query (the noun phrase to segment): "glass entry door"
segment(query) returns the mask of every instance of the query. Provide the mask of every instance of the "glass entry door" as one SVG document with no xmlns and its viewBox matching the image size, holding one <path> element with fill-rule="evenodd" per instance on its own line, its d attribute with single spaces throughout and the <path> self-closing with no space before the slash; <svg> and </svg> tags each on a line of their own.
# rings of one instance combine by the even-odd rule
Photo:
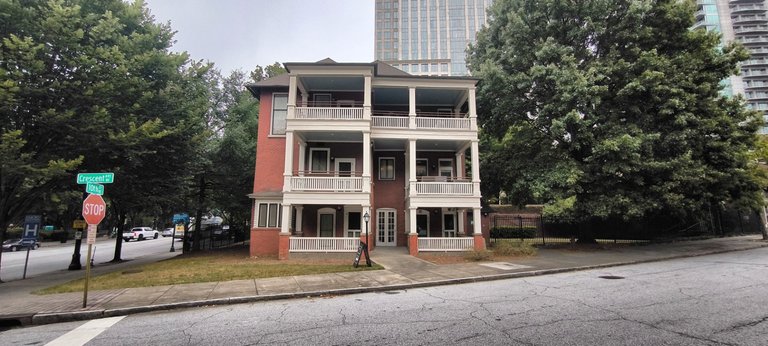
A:
<svg viewBox="0 0 768 346">
<path fill-rule="evenodd" d="M 377 212 L 377 221 L 376 225 L 377 229 L 377 238 L 376 246 L 395 246 L 396 212 L 394 209 L 379 209 Z"/>
</svg>

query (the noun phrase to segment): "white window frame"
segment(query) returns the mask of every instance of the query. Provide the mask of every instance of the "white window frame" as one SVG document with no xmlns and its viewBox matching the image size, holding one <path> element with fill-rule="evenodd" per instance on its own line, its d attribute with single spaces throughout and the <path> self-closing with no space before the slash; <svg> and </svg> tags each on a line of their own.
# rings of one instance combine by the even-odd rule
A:
<svg viewBox="0 0 768 346">
<path fill-rule="evenodd" d="M 441 215 L 442 231 L 443 237 L 456 237 L 458 229 L 457 220 L 457 216 L 456 212 L 443 208 Z M 446 225 L 445 220 L 446 216 L 451 216 L 453 219 L 453 229 L 446 229 Z"/>
<path fill-rule="evenodd" d="M 354 158 L 335 158 L 334 163 L 334 176 L 339 177 L 339 171 L 340 173 L 339 164 L 342 163 L 349 163 L 351 164 L 350 177 L 355 177 L 356 161 Z"/>
<path fill-rule="evenodd" d="M 393 157 L 379 157 L 378 162 L 379 163 L 378 168 L 378 180 L 382 180 L 391 181 L 396 180 L 396 165 L 395 158 Z M 391 160 L 392 162 L 392 177 L 390 178 L 382 178 L 382 160 Z"/>
<path fill-rule="evenodd" d="M 362 218 L 363 213 L 362 212 L 362 207 L 345 207 L 344 216 L 344 233 L 345 237 L 354 238 L 360 238 L 362 229 L 364 226 L 364 221 Z M 349 229 L 349 213 L 360 213 L 360 229 L 354 230 Z"/>
<path fill-rule="evenodd" d="M 376 210 L 376 233 L 375 242 L 377 246 L 397 246 L 397 210 L 393 208 L 380 208 Z M 385 223 L 383 224 L 379 222 L 379 215 L 383 213 L 386 216 L 390 211 L 393 216 L 393 241 L 391 244 L 388 242 L 382 243 L 379 237 L 386 236 L 386 232 L 382 228 Z"/>
<path fill-rule="evenodd" d="M 278 201 L 259 200 L 254 202 L 254 211 L 253 213 L 254 217 L 253 222 L 254 228 L 280 228 L 282 223 L 282 204 Z M 276 211 L 275 219 L 271 220 L 270 215 L 270 208 L 274 207 Z M 260 218 L 262 214 L 261 209 L 262 206 L 266 206 L 265 207 L 264 223 L 262 225 Z"/>
<path fill-rule="evenodd" d="M 332 222 L 333 228 L 332 233 L 330 238 L 335 237 L 336 231 L 336 210 L 332 208 L 320 208 L 317 213 L 317 220 L 316 233 L 317 237 L 323 237 L 320 230 L 321 224 L 321 216 L 324 215 L 328 215 L 328 214 L 332 215 Z"/>
<path fill-rule="evenodd" d="M 444 162 L 448 162 L 449 163 L 450 171 L 450 178 L 451 178 L 455 177 L 455 172 L 453 163 L 453 159 L 447 158 L 442 158 L 438 160 L 438 176 L 442 176 L 443 171 L 443 167 L 442 163 Z"/>
<path fill-rule="evenodd" d="M 426 174 L 422 175 L 423 176 L 429 176 L 429 160 L 426 158 L 417 158 L 416 161 L 416 169 L 415 169 L 417 178 L 419 176 L 418 173 L 419 162 L 422 161 L 424 162 L 424 166 L 426 170 Z"/>
<path fill-rule="evenodd" d="M 288 93 L 272 93 L 272 101 L 270 119 L 270 136 L 284 137 L 286 133 L 279 134 L 274 133 L 275 125 L 274 119 L 275 105 L 275 98 L 279 96 L 284 96 L 286 99 L 285 117 L 286 129 L 282 130 L 285 132 L 287 128 L 287 119 L 288 107 L 287 105 Z"/>
<path fill-rule="evenodd" d="M 317 94 L 313 94 L 313 105 L 316 107 L 331 107 L 333 102 L 332 95 L 331 93 L 315 93 Z M 327 96 L 328 98 L 327 103 L 325 103 L 327 101 L 318 101 L 317 98 L 319 96 Z M 324 104 L 321 106 L 318 105 L 318 102 L 324 102 Z"/>
<path fill-rule="evenodd" d="M 309 160 L 309 171 L 313 173 L 326 173 L 326 174 L 330 171 L 331 167 L 330 162 L 330 148 L 310 148 L 309 151 L 310 151 Z M 318 152 L 320 151 L 325 151 L 326 153 L 326 171 L 316 171 L 313 166 L 312 167 L 314 161 L 313 158 L 313 154 L 314 152 Z"/>
</svg>

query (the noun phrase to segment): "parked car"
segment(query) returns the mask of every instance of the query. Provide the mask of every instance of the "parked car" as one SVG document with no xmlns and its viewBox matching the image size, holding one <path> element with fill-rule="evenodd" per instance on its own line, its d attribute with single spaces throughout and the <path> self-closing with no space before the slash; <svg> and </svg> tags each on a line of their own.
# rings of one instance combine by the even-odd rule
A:
<svg viewBox="0 0 768 346">
<path fill-rule="evenodd" d="M 165 237 L 173 236 L 174 232 L 174 228 L 165 228 L 162 232 L 162 236 Z"/>
<path fill-rule="evenodd" d="M 7 239 L 2 244 L 2 251 L 16 251 L 29 248 L 33 250 L 40 247 L 39 241 L 32 239 Z"/>
<path fill-rule="evenodd" d="M 122 236 L 123 236 L 124 241 L 136 240 L 138 241 L 146 239 L 157 239 L 159 236 L 159 232 L 148 227 L 134 227 L 128 232 L 124 232 Z"/>
<path fill-rule="evenodd" d="M 221 240 L 230 238 L 229 226 L 227 225 L 223 225 L 225 226 L 216 226 L 211 228 L 211 235 L 213 239 Z"/>
</svg>

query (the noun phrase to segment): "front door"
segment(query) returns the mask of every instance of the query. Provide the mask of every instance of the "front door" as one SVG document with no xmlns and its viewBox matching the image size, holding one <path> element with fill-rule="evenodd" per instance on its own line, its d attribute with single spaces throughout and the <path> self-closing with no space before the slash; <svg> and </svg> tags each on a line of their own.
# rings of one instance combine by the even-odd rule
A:
<svg viewBox="0 0 768 346">
<path fill-rule="evenodd" d="M 421 214 L 417 214 L 417 228 L 418 236 L 421 237 L 427 237 L 428 235 L 429 223 L 429 214 L 427 213 L 419 213 Z"/>
<path fill-rule="evenodd" d="M 324 208 L 319 211 L 318 216 L 318 236 L 323 237 L 334 237 L 335 221 L 335 210 L 328 208 Z"/>
<path fill-rule="evenodd" d="M 396 212 L 394 209 L 379 209 L 377 212 L 377 246 L 395 246 Z"/>
</svg>

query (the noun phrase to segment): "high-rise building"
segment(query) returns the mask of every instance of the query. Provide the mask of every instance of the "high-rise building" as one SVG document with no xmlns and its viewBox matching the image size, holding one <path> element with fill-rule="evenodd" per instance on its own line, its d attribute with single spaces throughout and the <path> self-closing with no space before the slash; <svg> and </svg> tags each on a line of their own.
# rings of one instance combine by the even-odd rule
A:
<svg viewBox="0 0 768 346">
<path fill-rule="evenodd" d="M 736 40 L 742 43 L 750 52 L 750 59 L 742 63 L 740 67 L 740 75 L 731 77 L 723 81 L 724 86 L 723 94 L 728 95 L 742 94 L 747 101 L 747 107 L 764 112 L 764 120 L 768 125 L 768 19 L 765 0 L 697 0 L 696 23 L 694 28 L 700 28 L 721 33 L 723 42 L 730 42 Z M 768 134 L 768 126 L 763 126 L 760 130 L 760 134 Z"/>
<path fill-rule="evenodd" d="M 493 0 L 376 0 L 375 49 L 375 58 L 413 75 L 464 76 L 469 74 L 466 65 L 466 49 L 469 43 L 474 42 L 476 33 L 486 22 L 486 10 Z"/>
</svg>

